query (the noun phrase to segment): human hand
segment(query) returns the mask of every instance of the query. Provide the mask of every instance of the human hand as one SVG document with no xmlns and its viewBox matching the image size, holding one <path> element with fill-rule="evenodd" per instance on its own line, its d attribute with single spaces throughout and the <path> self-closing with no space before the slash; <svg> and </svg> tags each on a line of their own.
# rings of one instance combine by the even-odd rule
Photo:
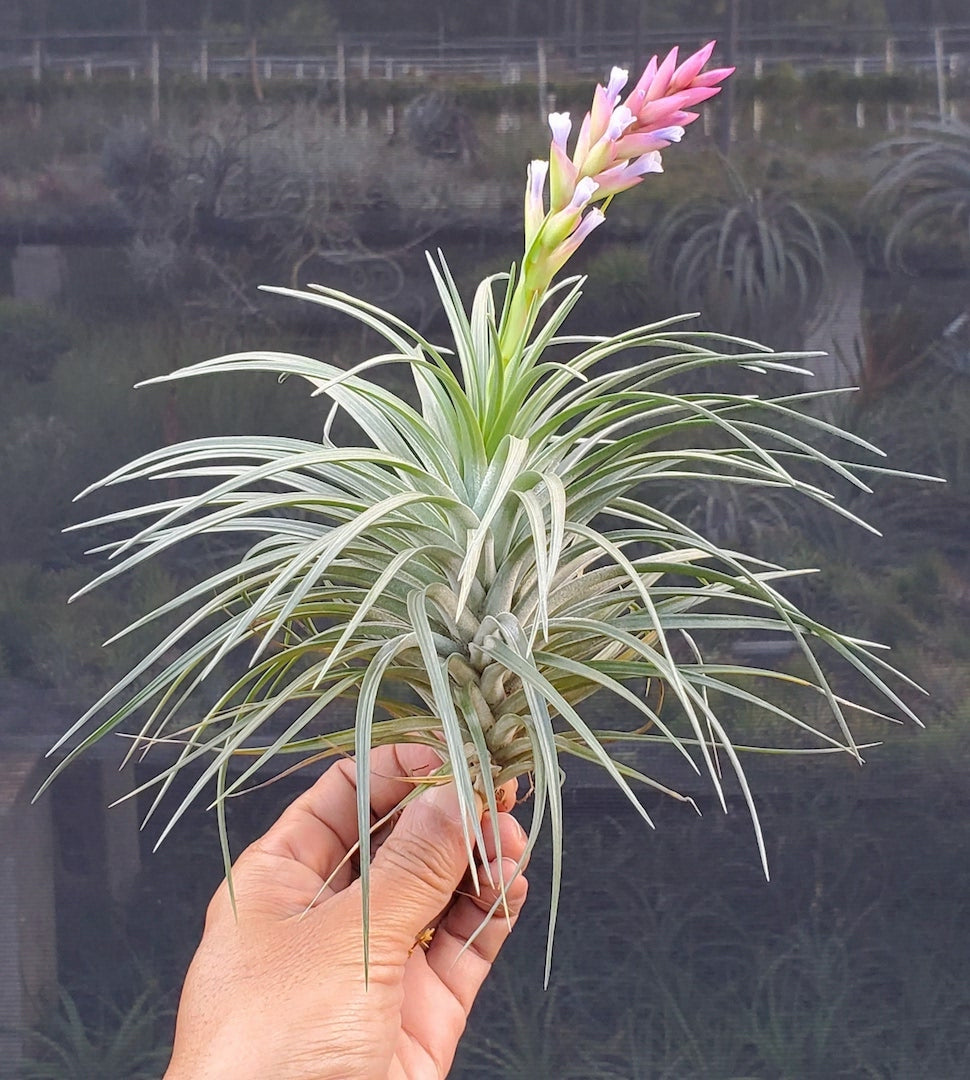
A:
<svg viewBox="0 0 970 1080">
<path fill-rule="evenodd" d="M 493 831 L 486 814 L 483 829 L 493 881 L 505 880 L 510 921 L 500 907 L 465 952 L 461 951 L 498 896 L 479 867 L 480 895 L 472 888 L 457 796 L 453 784 L 429 789 L 405 808 L 372 859 L 370 891 L 369 987 L 364 982 L 360 885 L 347 860 L 322 894 L 321 887 L 357 840 L 355 763 L 341 759 L 289 807 L 269 831 L 239 856 L 233 871 L 236 915 L 224 881 L 209 906 L 203 937 L 186 977 L 178 1014 L 173 1058 L 164 1080 L 321 1080 L 362 1078 L 436 1080 L 447 1075 L 474 999 L 526 898 L 526 880 L 513 874 L 526 846 L 525 832 L 508 812 L 497 815 L 503 865 L 496 864 Z M 430 747 L 408 745 L 376 749 L 372 755 L 371 820 L 384 819 L 414 786 L 402 777 L 424 776 L 441 763 Z M 416 946 L 423 931 L 438 921 L 426 951 Z M 514 801 L 514 784 L 498 792 L 509 805 Z"/>
</svg>

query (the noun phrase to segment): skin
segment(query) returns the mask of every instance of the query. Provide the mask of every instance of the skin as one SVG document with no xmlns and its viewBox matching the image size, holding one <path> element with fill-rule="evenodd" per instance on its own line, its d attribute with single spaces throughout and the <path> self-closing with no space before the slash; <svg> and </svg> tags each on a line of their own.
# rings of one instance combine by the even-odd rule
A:
<svg viewBox="0 0 970 1080">
<path fill-rule="evenodd" d="M 364 982 L 360 886 L 349 860 L 319 897 L 320 888 L 357 839 L 355 763 L 341 759 L 288 808 L 270 830 L 239 857 L 232 872 L 238 913 L 234 916 L 225 882 L 209 904 L 202 940 L 186 977 L 178 1014 L 174 1052 L 165 1080 L 266 1080 L 353 1080 L 359 1078 L 438 1080 L 448 1074 L 472 1004 L 526 899 L 527 883 L 514 869 L 527 844 L 523 829 L 503 807 L 514 805 L 514 784 L 500 790 L 498 822 L 502 859 L 499 863 L 488 813 L 483 819 L 486 853 L 495 882 L 500 871 L 506 884 L 509 920 L 500 908 L 466 950 L 461 949 L 480 926 L 497 894 L 480 866 L 474 869 L 482 892 L 474 896 L 454 785 L 434 787 L 411 802 L 384 836 L 372 861 L 369 986 Z M 372 810 L 374 822 L 390 813 L 414 787 L 401 777 L 423 776 L 441 763 L 430 747 L 383 747 L 372 754 Z M 437 926 L 425 950 L 426 929 Z"/>
</svg>

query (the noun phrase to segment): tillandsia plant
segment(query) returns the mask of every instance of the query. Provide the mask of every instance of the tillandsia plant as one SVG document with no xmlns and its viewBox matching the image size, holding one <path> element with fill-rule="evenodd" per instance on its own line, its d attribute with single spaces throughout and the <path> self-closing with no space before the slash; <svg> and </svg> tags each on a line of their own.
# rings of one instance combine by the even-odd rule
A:
<svg viewBox="0 0 970 1080">
<path fill-rule="evenodd" d="M 553 844 L 548 973 L 563 856 L 563 763 L 574 758 L 601 766 L 649 824 L 633 783 L 675 794 L 616 754 L 615 746 L 669 744 L 710 781 L 725 806 L 720 758 L 730 764 L 750 809 L 763 862 L 764 844 L 738 750 L 714 701 L 755 704 L 818 739 L 819 749 L 860 755 L 845 715 L 854 707 L 829 684 L 816 653 L 825 647 L 911 717 L 912 713 L 883 678 L 893 672 L 869 644 L 827 628 L 796 607 L 777 586 L 791 572 L 722 546 L 651 503 L 651 485 L 696 479 L 793 491 L 847 517 L 811 469 L 864 489 L 865 467 L 835 459 L 816 446 L 844 439 L 856 454 L 874 447 L 800 410 L 804 397 L 761 399 L 727 393 L 676 394 L 670 381 L 706 366 L 793 370 L 793 355 L 663 322 L 610 337 L 569 335 L 562 325 L 580 297 L 582 279 L 555 277 L 590 232 L 602 223 L 610 199 L 662 169 L 660 151 L 681 139 L 697 104 L 715 95 L 730 69 L 705 70 L 713 42 L 679 64 L 676 48 L 660 63 L 655 57 L 622 101 L 628 73 L 615 67 L 572 140 L 569 114 L 552 114 L 550 157 L 530 164 L 525 196 L 525 251 L 520 266 L 482 281 L 467 312 L 443 256 L 428 259 L 453 339 L 449 349 L 434 344 L 391 314 L 330 288 L 270 290 L 342 312 L 383 337 L 389 349 L 347 371 L 321 360 L 269 351 L 228 355 L 174 371 L 151 382 L 254 370 L 303 378 L 331 404 L 319 443 L 281 437 L 205 438 L 162 448 L 112 473 L 95 487 L 150 480 L 196 484 L 201 490 L 90 520 L 87 527 L 130 527 L 130 535 L 101 545 L 114 561 L 89 589 L 196 537 L 227 533 L 254 537 L 245 555 L 120 632 L 188 611 L 149 653 L 74 725 L 57 747 L 74 742 L 59 768 L 140 713 L 131 752 L 162 742 L 179 749 L 154 780 L 153 812 L 176 778 L 192 769 L 190 788 L 162 832 L 163 839 L 193 800 L 210 787 L 225 841 L 225 805 L 287 754 L 302 761 L 353 753 L 358 764 L 359 862 L 367 925 L 371 823 L 369 779 L 371 748 L 408 741 L 434 746 L 442 766 L 411 791 L 453 779 L 465 811 L 468 857 L 485 843 L 476 805 L 496 809 L 496 789 L 514 778 L 531 778 L 530 849 L 547 820 Z M 727 637 L 753 632 L 790 634 L 804 657 L 806 678 L 704 658 Z M 757 692 L 765 678 L 800 685 L 823 698 L 835 720 L 827 733 Z M 625 720 L 600 731 L 583 719 L 579 705 L 597 691 L 611 691 Z M 385 365 L 405 365 L 417 391 L 417 408 L 366 377 Z M 240 649 L 249 663 L 211 702 L 192 708 Z M 357 702 L 354 726 L 334 731 L 326 707 L 340 697 Z M 341 409 L 360 429 L 360 446 L 336 445 L 332 422 Z M 120 697 L 122 703 L 100 724 L 95 715 Z M 642 694 L 643 679 L 664 693 Z"/>
</svg>

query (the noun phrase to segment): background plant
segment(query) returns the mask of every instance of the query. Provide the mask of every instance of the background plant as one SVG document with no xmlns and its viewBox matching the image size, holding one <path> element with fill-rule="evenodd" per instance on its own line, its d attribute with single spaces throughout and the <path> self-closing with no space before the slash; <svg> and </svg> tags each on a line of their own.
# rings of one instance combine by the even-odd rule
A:
<svg viewBox="0 0 970 1080">
<path fill-rule="evenodd" d="M 908 268 L 924 263 L 939 268 L 948 264 L 965 267 L 970 263 L 970 126 L 954 120 L 943 124 L 918 126 L 913 132 L 890 139 L 876 148 L 881 170 L 866 197 L 863 209 L 881 241 L 883 258 L 889 266 Z"/>
<path fill-rule="evenodd" d="M 30 1056 L 23 1062 L 19 1080 L 89 1080 L 93 1077 L 123 1076 L 132 1080 L 153 1080 L 166 1065 L 171 1054 L 169 1034 L 173 1013 L 154 988 L 148 988 L 126 1007 L 119 1007 L 103 1001 L 96 1010 L 98 1019 L 85 1018 L 74 998 L 66 991 L 61 991 L 56 1009 L 51 1009 L 46 1022 L 30 1032 Z"/>
<path fill-rule="evenodd" d="M 724 163 L 731 192 L 703 201 L 692 200 L 666 213 L 649 239 L 653 282 L 679 310 L 700 310 L 705 326 L 766 342 L 778 348 L 797 348 L 828 300 L 829 262 L 834 257 L 851 257 L 851 248 L 846 233 L 829 214 L 812 209 L 783 192 L 748 187 L 734 167 Z"/>
</svg>

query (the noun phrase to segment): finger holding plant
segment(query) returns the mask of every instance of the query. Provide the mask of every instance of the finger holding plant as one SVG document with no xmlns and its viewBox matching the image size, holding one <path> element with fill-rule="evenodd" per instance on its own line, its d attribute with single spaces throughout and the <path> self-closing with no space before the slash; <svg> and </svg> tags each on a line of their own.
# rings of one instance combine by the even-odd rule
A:
<svg viewBox="0 0 970 1080">
<path fill-rule="evenodd" d="M 677 50 L 650 64 L 622 102 L 627 73 L 615 68 L 580 127 L 571 153 L 569 116 L 552 114 L 550 157 L 529 166 L 525 202 L 525 253 L 521 269 L 484 279 L 467 311 L 443 256 L 428 260 L 453 340 L 439 347 L 390 313 L 328 287 L 270 290 L 343 313 L 381 335 L 388 350 L 346 371 L 326 361 L 270 351 L 233 354 L 180 369 L 151 382 L 253 370 L 303 378 L 332 404 L 321 441 L 260 437 L 208 438 L 162 448 L 112 473 L 97 486 L 179 480 L 193 491 L 87 521 L 87 527 L 129 527 L 129 536 L 102 544 L 113 563 L 84 591 L 196 537 L 228 532 L 253 538 L 246 554 L 120 632 L 124 634 L 164 617 L 177 625 L 67 732 L 56 749 L 74 742 L 55 774 L 97 739 L 135 720 L 131 753 L 174 742 L 177 754 L 150 783 L 153 813 L 184 769 L 194 777 L 160 837 L 208 787 L 225 836 L 226 802 L 287 757 L 302 763 L 350 753 L 357 758 L 359 851 L 366 963 L 371 839 L 370 757 L 373 747 L 417 741 L 435 748 L 441 768 L 414 781 L 413 794 L 453 777 L 465 815 L 468 858 L 486 850 L 478 808 L 496 809 L 501 786 L 524 776 L 531 781 L 529 852 L 548 823 L 552 853 L 548 976 L 562 864 L 564 763 L 577 759 L 602 767 L 649 824 L 634 783 L 675 796 L 661 781 L 616 756 L 617 746 L 637 747 L 639 764 L 652 769 L 663 746 L 708 778 L 724 807 L 723 763 L 733 772 L 750 810 L 762 859 L 768 866 L 754 802 L 722 702 L 756 705 L 812 738 L 821 752 L 846 752 L 861 761 L 847 715 L 873 709 L 840 696 L 822 670 L 825 651 L 865 680 L 901 714 L 916 717 L 886 679 L 895 673 L 870 644 L 824 626 L 793 604 L 778 585 L 795 572 L 719 545 L 652 501 L 657 486 L 703 481 L 791 491 L 867 527 L 837 503 L 833 483 L 867 490 L 866 477 L 883 469 L 832 456 L 824 446 L 847 444 L 854 459 L 877 449 L 801 409 L 810 394 L 773 400 L 723 393 L 678 394 L 670 380 L 708 366 L 792 371 L 798 354 L 777 354 L 746 341 L 677 328 L 676 318 L 609 337 L 571 337 L 560 329 L 581 294 L 581 279 L 553 280 L 573 252 L 601 222 L 611 197 L 661 169 L 660 155 L 698 115 L 690 109 L 716 94 L 729 69 L 704 70 L 713 42 L 677 66 Z M 727 642 L 752 633 L 790 636 L 803 659 L 804 676 L 722 661 Z M 759 691 L 768 679 L 824 702 L 834 722 L 817 726 Z M 417 406 L 368 378 L 384 365 L 404 365 L 415 383 Z M 617 720 L 595 729 L 579 709 L 598 690 L 612 694 Z M 357 424 L 360 445 L 337 446 L 330 433 L 338 410 Z M 355 703 L 354 725 L 337 729 L 326 708 L 340 697 Z M 241 653 L 247 669 L 208 689 Z M 551 348 L 574 350 L 568 363 L 549 358 Z M 664 693 L 643 695 L 644 680 Z"/>
</svg>

